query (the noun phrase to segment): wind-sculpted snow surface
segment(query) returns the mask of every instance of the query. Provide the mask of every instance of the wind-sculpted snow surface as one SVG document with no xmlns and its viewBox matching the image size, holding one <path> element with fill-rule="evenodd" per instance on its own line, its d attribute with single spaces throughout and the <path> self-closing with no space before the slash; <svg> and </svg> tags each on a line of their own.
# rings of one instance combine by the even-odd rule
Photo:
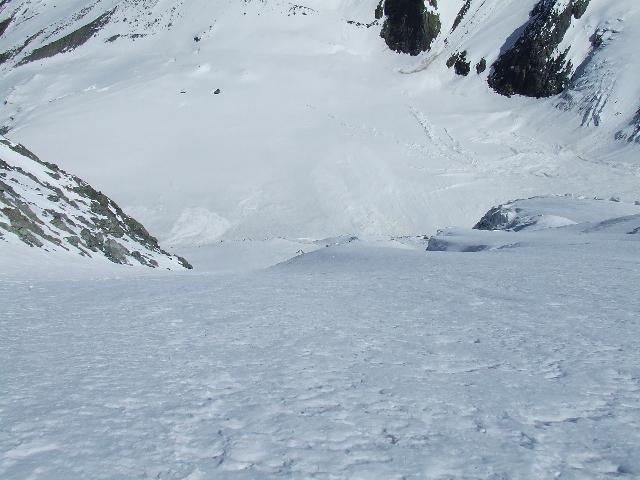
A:
<svg viewBox="0 0 640 480">
<path fill-rule="evenodd" d="M 74 252 L 87 257 L 103 256 L 115 263 L 172 268 L 192 268 L 183 258 L 171 255 L 160 248 L 157 242 L 140 223 L 125 214 L 115 202 L 80 179 L 65 172 L 53 164 L 44 162 L 23 146 L 0 137 L 0 255 L 10 255 L 10 244 L 18 242 L 48 251 Z"/>
<path fill-rule="evenodd" d="M 555 228 L 553 237 L 529 241 L 529 246 L 471 253 L 424 252 L 424 239 L 359 240 L 348 237 L 319 242 L 319 248 L 265 270 L 237 274 L 153 272 L 147 275 L 96 270 L 73 281 L 46 281 L 46 275 L 0 269 L 0 384 L 0 478 L 39 479 L 65 478 L 250 479 L 258 478 L 381 479 L 633 479 L 640 477 L 640 367 L 640 298 L 637 294 L 640 237 L 610 225 L 608 230 L 591 229 L 576 236 Z M 543 232 L 474 232 L 478 234 L 524 236 Z M 266 244 L 281 251 L 292 246 Z"/>
</svg>

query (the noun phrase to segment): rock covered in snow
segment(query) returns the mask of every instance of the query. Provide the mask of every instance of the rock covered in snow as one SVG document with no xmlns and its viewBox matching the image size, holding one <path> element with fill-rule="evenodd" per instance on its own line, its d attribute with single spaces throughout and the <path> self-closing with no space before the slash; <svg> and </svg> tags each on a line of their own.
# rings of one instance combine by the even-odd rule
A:
<svg viewBox="0 0 640 480">
<path fill-rule="evenodd" d="M 113 263 L 152 267 L 179 268 L 192 268 L 185 259 L 168 253 L 160 248 L 157 241 L 139 222 L 125 214 L 115 202 L 80 179 L 65 172 L 55 165 L 41 160 L 22 145 L 13 143 L 0 136 L 0 240 L 11 242 L 19 241 L 30 246 L 52 251 L 73 251 L 84 256 L 102 255 Z"/>
<path fill-rule="evenodd" d="M 587 223 L 601 222 L 613 218 L 640 214 L 636 205 L 614 201 L 608 201 L 568 196 L 548 196 L 517 200 L 495 207 L 488 211 L 473 228 L 477 230 L 503 230 L 507 231 L 538 230 Z"/>
<path fill-rule="evenodd" d="M 472 252 L 529 246 L 546 246 L 575 243 L 575 236 L 580 234 L 581 242 L 591 243 L 599 240 L 596 235 L 605 234 L 604 242 L 633 238 L 640 232 L 640 208 L 638 204 L 625 203 L 615 200 L 597 200 L 566 195 L 539 197 L 517 200 L 493 208 L 471 229 L 453 227 L 442 230 L 429 239 L 427 251 Z"/>
<path fill-rule="evenodd" d="M 639 109 L 636 115 L 626 128 L 622 129 L 616 133 L 616 138 L 619 140 L 625 140 L 629 143 L 640 143 L 640 111 Z"/>
</svg>

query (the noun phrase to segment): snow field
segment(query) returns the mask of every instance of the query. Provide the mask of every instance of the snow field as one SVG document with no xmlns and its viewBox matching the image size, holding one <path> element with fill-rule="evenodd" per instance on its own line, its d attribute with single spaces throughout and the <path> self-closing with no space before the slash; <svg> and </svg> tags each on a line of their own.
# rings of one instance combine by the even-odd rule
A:
<svg viewBox="0 0 640 480">
<path fill-rule="evenodd" d="M 0 384 L 0 477 L 10 479 L 127 478 L 192 479 L 219 478 L 427 478 L 431 479 L 636 478 L 640 471 L 640 443 L 637 436 L 640 389 L 637 276 L 639 245 L 634 236 L 582 235 L 582 240 L 477 253 L 424 252 L 425 244 L 354 242 L 326 247 L 263 270 L 234 274 L 213 273 L 132 275 L 87 274 L 94 280 L 40 280 L 19 274 L 0 282 L 0 299 L 4 309 L 0 322 Z"/>
</svg>

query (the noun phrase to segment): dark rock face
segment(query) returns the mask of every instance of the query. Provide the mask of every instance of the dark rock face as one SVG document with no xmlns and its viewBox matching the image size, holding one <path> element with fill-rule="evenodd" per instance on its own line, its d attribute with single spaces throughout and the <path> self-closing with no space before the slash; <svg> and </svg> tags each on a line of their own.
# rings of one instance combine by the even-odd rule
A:
<svg viewBox="0 0 640 480">
<path fill-rule="evenodd" d="M 623 140 L 629 143 L 636 143 L 640 144 L 640 108 L 630 123 L 628 128 L 618 131 L 614 137 L 618 140 Z"/>
<path fill-rule="evenodd" d="M 13 19 L 12 17 L 9 17 L 1 21 L 0 22 L 0 36 L 1 38 L 9 26 Z"/>
<path fill-rule="evenodd" d="M 472 229 L 479 230 L 492 231 L 497 230 L 517 232 L 536 224 L 542 215 L 530 216 L 526 215 L 522 209 L 512 204 L 506 204 L 491 208 Z"/>
<path fill-rule="evenodd" d="M 380 1 L 375 11 L 375 19 L 378 20 L 382 19 L 384 15 L 384 0 L 380 0 Z"/>
<path fill-rule="evenodd" d="M 43 32 L 40 31 L 25 40 L 22 44 L 4 52 L 0 53 L 0 65 L 1 65 L 17 56 L 35 39 Z"/>
<path fill-rule="evenodd" d="M 518 38 L 513 46 L 503 53 L 493 65 L 493 70 L 488 79 L 489 85 L 498 93 L 508 96 L 516 94 L 532 97 L 547 97 L 561 93 L 568 86 L 574 66 L 566 58 L 568 51 L 556 54 L 556 50 L 562 41 L 574 18 L 579 19 L 585 12 L 591 0 L 570 0 L 566 6 L 562 7 L 565 2 L 561 0 L 540 0 L 531 13 L 531 17 L 522 35 Z"/>
<path fill-rule="evenodd" d="M 158 267 L 160 261 L 168 265 L 191 268 L 188 262 L 182 258 L 168 253 L 160 248 L 157 241 L 139 222 L 125 214 L 115 202 L 80 179 L 63 171 L 55 165 L 43 161 L 23 146 L 0 137 L 0 154 L 8 159 L 0 158 L 0 230 L 14 235 L 29 246 L 50 249 L 76 250 L 81 255 L 90 256 L 94 253 L 103 255 L 114 263 L 125 264 L 136 263 L 151 267 Z M 18 165 L 9 164 L 8 156 L 18 154 L 22 159 Z M 43 198 L 43 203 L 30 201 L 25 198 Z"/>
<path fill-rule="evenodd" d="M 58 54 L 74 50 L 85 43 L 91 38 L 107 24 L 114 11 L 115 10 L 105 13 L 90 23 L 59 39 L 34 50 L 28 55 L 21 60 L 20 65 L 54 56 Z"/>
<path fill-rule="evenodd" d="M 498 230 L 510 230 L 514 226 L 513 222 L 514 218 L 509 214 L 510 212 L 501 206 L 494 207 L 485 214 L 481 219 L 472 229 L 489 231 Z"/>
<path fill-rule="evenodd" d="M 389 48 L 397 52 L 409 54 L 414 56 L 430 49 L 432 42 L 440 33 L 441 25 L 439 15 L 435 12 L 437 5 L 435 0 L 429 0 L 430 6 L 435 10 L 433 11 L 427 9 L 424 0 L 385 0 L 383 12 L 386 17 L 382 30 L 381 35 L 385 40 Z"/>
<path fill-rule="evenodd" d="M 454 70 L 457 75 L 462 76 L 467 76 L 470 72 L 470 63 L 466 59 L 466 51 L 463 51 L 458 57 L 454 65 Z"/>
<path fill-rule="evenodd" d="M 465 2 L 458 13 L 454 21 L 451 31 L 452 32 L 456 30 L 468 12 L 470 8 L 472 0 L 466 0 Z"/>
<path fill-rule="evenodd" d="M 540 214 L 532 214 L 517 206 L 517 201 L 491 208 L 472 229 L 479 230 L 492 231 L 497 230 L 518 232 L 537 224 L 544 215 Z"/>
<path fill-rule="evenodd" d="M 632 131 L 628 138 L 627 139 L 628 142 L 633 142 L 640 143 L 640 109 L 632 122 Z"/>
<path fill-rule="evenodd" d="M 455 73 L 460 76 L 467 76 L 470 72 L 471 67 L 469 61 L 467 61 L 467 51 L 465 51 L 456 53 L 451 56 L 448 60 L 446 64 L 448 68 L 454 67 Z"/>
<path fill-rule="evenodd" d="M 483 58 L 476 64 L 475 68 L 478 75 L 482 74 L 486 69 L 487 65 L 486 60 L 487 59 Z"/>
</svg>

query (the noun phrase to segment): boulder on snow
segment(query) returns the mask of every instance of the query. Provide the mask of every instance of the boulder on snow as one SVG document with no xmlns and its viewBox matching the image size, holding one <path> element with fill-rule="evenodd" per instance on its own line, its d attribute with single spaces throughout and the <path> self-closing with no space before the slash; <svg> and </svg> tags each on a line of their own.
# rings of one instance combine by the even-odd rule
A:
<svg viewBox="0 0 640 480">
<path fill-rule="evenodd" d="M 460 76 L 467 76 L 470 72 L 470 63 L 467 59 L 467 50 L 455 53 L 447 60 L 446 64 L 448 68 L 454 67 L 455 73 Z"/>
<path fill-rule="evenodd" d="M 619 198 L 613 201 L 590 199 L 566 195 L 564 196 L 556 196 L 534 197 L 527 199 L 516 200 L 490 209 L 473 228 L 477 230 L 501 230 L 505 231 L 540 230 L 580 224 L 593 224 L 603 222 L 615 218 L 625 217 L 640 214 L 638 207 L 630 203 L 622 203 Z"/>
</svg>

